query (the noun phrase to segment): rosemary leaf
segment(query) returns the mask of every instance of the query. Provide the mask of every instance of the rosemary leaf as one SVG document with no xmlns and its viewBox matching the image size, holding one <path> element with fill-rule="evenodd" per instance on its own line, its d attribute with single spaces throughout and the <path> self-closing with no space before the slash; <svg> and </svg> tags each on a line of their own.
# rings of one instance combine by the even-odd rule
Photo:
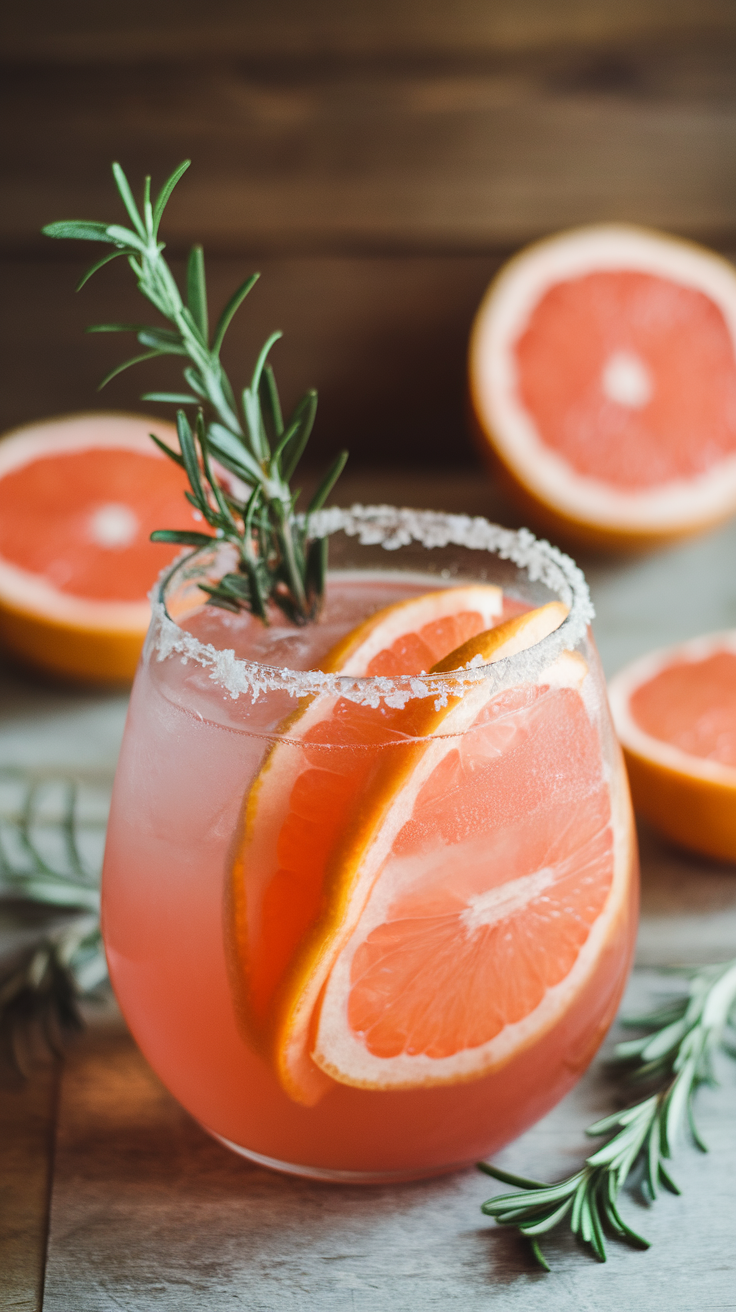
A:
<svg viewBox="0 0 736 1312">
<path fill-rule="evenodd" d="M 311 434 L 317 412 L 317 392 L 311 389 L 297 405 L 290 419 L 286 432 L 288 436 L 287 440 L 282 439 L 279 448 L 282 464 L 282 474 L 285 481 L 289 483 L 295 472 Z"/>
<path fill-rule="evenodd" d="M 95 222 L 70 220 L 56 222 L 45 226 L 42 230 L 43 235 L 53 238 L 68 238 L 82 240 L 90 240 L 111 243 L 107 225 Z"/>
<path fill-rule="evenodd" d="M 197 405 L 197 398 L 186 393 L 166 392 L 150 392 L 142 395 L 140 400 L 174 404 L 178 406 L 192 404 Z M 177 455 L 168 448 L 166 448 L 168 454 L 173 458 L 178 458 Z"/>
<path fill-rule="evenodd" d="M 307 515 L 311 515 L 321 508 L 331 491 L 344 468 L 348 458 L 348 451 L 341 451 L 328 471 L 309 504 Z"/>
<path fill-rule="evenodd" d="M 260 275 L 255 272 L 240 286 L 230 299 L 217 322 L 212 344 L 213 355 L 219 355 L 222 344 L 229 325 L 238 309 L 257 281 Z"/>
<path fill-rule="evenodd" d="M 259 383 L 258 391 L 263 420 L 270 446 L 275 447 L 281 438 L 284 430 L 280 401 L 273 370 L 270 364 L 265 363 Z"/>
<path fill-rule="evenodd" d="M 195 245 L 190 252 L 187 267 L 187 304 L 200 333 L 203 343 L 207 344 L 209 334 L 206 283 L 203 249 L 201 245 Z"/>
<path fill-rule="evenodd" d="M 164 352 L 157 350 L 152 350 L 132 358 L 125 362 L 115 367 L 106 374 L 98 386 L 97 390 L 100 391 L 106 387 L 109 382 L 121 373 L 136 364 L 161 356 Z"/>
<path fill-rule="evenodd" d="M 194 531 L 182 530 L 169 530 L 163 529 L 154 531 L 151 535 L 151 540 L 155 542 L 176 544 L 184 546 L 191 546 L 198 549 L 213 544 L 216 540 L 212 536 Z"/>
<path fill-rule="evenodd" d="M 94 263 L 82 276 L 76 286 L 75 290 L 80 291 L 85 285 L 88 280 L 99 270 L 112 261 L 126 255 L 126 251 L 115 250 Z"/>
<path fill-rule="evenodd" d="M 140 216 L 126 177 L 120 165 L 116 161 L 112 166 L 113 175 L 119 192 L 129 216 L 141 239 L 145 242 L 147 236 L 145 226 Z M 147 190 L 151 187 L 149 182 Z"/>
<path fill-rule="evenodd" d="M 158 228 L 166 206 L 174 189 L 191 164 L 191 160 L 184 160 L 175 170 L 163 185 L 160 191 L 153 208 L 152 222 L 154 239 L 156 237 Z"/>
<path fill-rule="evenodd" d="M 222 425 L 214 422 L 209 425 L 207 436 L 208 443 L 213 453 L 223 465 L 247 483 L 263 483 L 265 475 L 262 468 L 241 441 Z"/>
<path fill-rule="evenodd" d="M 187 356 L 187 349 L 181 343 L 179 335 L 160 329 L 147 328 L 138 332 L 138 340 L 140 344 L 154 349 L 163 354 L 170 354 Z"/>
</svg>

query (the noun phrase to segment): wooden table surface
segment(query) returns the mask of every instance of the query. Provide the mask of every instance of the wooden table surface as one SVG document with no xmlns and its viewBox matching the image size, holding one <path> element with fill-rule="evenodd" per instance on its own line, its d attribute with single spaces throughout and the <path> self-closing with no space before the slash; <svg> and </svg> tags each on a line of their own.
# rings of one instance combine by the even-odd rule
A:
<svg viewBox="0 0 736 1312">
<path fill-rule="evenodd" d="M 601 1267 L 563 1238 L 545 1244 L 555 1270 L 548 1277 L 531 1267 L 524 1243 L 481 1216 L 478 1205 L 499 1188 L 475 1171 L 394 1188 L 329 1186 L 278 1176 L 245 1163 L 208 1138 L 175 1103 L 145 1064 L 112 1007 L 96 1015 L 63 1064 L 39 1068 L 28 1082 L 0 1090 L 1 1308 L 55 1312 L 110 1312 L 114 1309 L 249 1309 L 422 1312 L 428 1308 L 496 1309 L 500 1312 L 548 1312 L 645 1306 L 653 1312 L 721 1312 L 736 1308 L 736 1118 L 733 1113 L 736 1072 L 724 1062 L 723 1087 L 699 1094 L 699 1119 L 712 1152 L 705 1157 L 683 1144 L 674 1163 L 683 1198 L 667 1195 L 648 1210 L 632 1196 L 623 1203 L 628 1216 L 655 1244 L 646 1254 L 611 1245 L 609 1265 Z M 736 596 L 730 564 L 736 552 L 736 524 L 662 554 L 619 562 L 603 558 L 584 560 L 597 606 L 596 634 L 608 673 L 650 646 L 736 623 Z M 632 996 L 638 1000 L 656 984 L 651 968 L 673 962 L 718 961 L 736 953 L 736 870 L 685 856 L 646 832 L 642 834 L 643 910 Z M 124 720 L 126 696 L 63 690 L 6 668 L 1 674 L 0 765 L 74 765 L 106 779 L 113 765 Z M 497 1158 L 509 1169 L 552 1178 L 575 1169 L 585 1152 L 584 1127 L 614 1105 L 600 1061 L 559 1108 Z M 467 473 L 405 477 L 389 471 L 345 480 L 343 498 L 382 499 L 513 517 L 479 475 Z"/>
</svg>

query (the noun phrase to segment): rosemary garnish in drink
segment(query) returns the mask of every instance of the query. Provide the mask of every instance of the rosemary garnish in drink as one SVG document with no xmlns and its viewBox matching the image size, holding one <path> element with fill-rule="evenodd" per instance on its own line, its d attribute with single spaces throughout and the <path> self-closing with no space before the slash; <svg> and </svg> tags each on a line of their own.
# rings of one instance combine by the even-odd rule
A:
<svg viewBox="0 0 736 1312">
<path fill-rule="evenodd" d="M 667 1168 L 678 1137 L 686 1125 L 697 1148 L 706 1151 L 693 1117 L 693 1097 L 700 1085 L 715 1083 L 713 1060 L 718 1049 L 736 1058 L 736 960 L 716 966 L 703 967 L 686 972 L 690 977 L 688 993 L 674 997 L 653 1013 L 624 1020 L 626 1026 L 647 1030 L 644 1036 L 618 1044 L 613 1060 L 628 1067 L 627 1079 L 650 1087 L 646 1098 L 589 1126 L 588 1136 L 611 1135 L 606 1143 L 588 1158 L 580 1171 L 554 1185 L 528 1179 L 480 1162 L 480 1170 L 524 1192 L 496 1196 L 482 1205 L 482 1211 L 504 1225 L 515 1227 L 530 1240 L 535 1259 L 546 1270 L 550 1269 L 539 1247 L 539 1239 L 565 1221 L 602 1262 L 606 1260 L 604 1233 L 642 1249 L 650 1243 L 631 1229 L 620 1216 L 617 1204 L 620 1191 L 635 1168 L 643 1168 L 642 1193 L 653 1203 L 661 1186 L 678 1195 L 680 1191 Z"/>
<path fill-rule="evenodd" d="M 185 161 L 173 172 L 152 202 L 150 176 L 145 181 L 142 209 L 137 204 L 121 166 L 112 164 L 114 179 L 132 226 L 85 221 L 61 221 L 44 227 L 46 236 L 104 242 L 115 249 L 93 264 L 78 284 L 78 291 L 92 274 L 114 259 L 126 256 L 141 292 L 173 327 L 112 323 L 91 327 L 90 332 L 133 332 L 144 351 L 111 370 L 99 387 L 133 364 L 167 355 L 185 357 L 184 377 L 188 392 L 148 392 L 140 399 L 177 405 L 178 454 L 153 435 L 156 445 L 186 470 L 192 490 L 185 495 L 215 534 L 165 529 L 152 533 L 153 540 L 202 548 L 221 539 L 234 545 L 238 554 L 236 567 L 208 590 L 213 603 L 235 612 L 247 608 L 267 623 L 269 602 L 275 603 L 292 623 L 303 624 L 316 617 L 324 592 L 327 540 L 310 536 L 310 516 L 323 505 L 346 462 L 347 452 L 339 453 L 302 517 L 294 512 L 298 495 L 289 485 L 309 439 L 316 413 L 317 392 L 308 391 L 286 421 L 283 417 L 274 373 L 267 356 L 282 333 L 271 333 L 260 352 L 250 380 L 238 399 L 219 358 L 226 330 L 260 275 L 254 273 L 233 293 L 210 334 L 203 247 L 195 244 L 188 257 L 185 300 L 164 257 L 159 229 L 167 202 L 190 161 Z M 194 425 L 188 419 L 184 406 L 197 407 Z"/>
</svg>

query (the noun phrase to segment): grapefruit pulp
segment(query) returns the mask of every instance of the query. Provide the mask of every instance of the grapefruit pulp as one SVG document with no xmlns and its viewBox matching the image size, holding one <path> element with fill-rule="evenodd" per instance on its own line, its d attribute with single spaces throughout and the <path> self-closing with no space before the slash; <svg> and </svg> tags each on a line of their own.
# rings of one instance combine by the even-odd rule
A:
<svg viewBox="0 0 736 1312">
<path fill-rule="evenodd" d="M 131 680 L 151 615 L 147 595 L 161 569 L 176 555 L 178 548 L 148 541 L 153 528 L 196 528 L 183 493 L 188 484 L 183 471 L 156 449 L 148 434 L 153 431 L 177 450 L 174 426 L 144 417 L 111 413 L 90 413 L 55 419 L 16 430 L 0 440 L 0 639 L 14 655 L 53 673 L 96 682 Z"/>
<path fill-rule="evenodd" d="M 616 549 L 641 549 L 714 525 L 736 511 L 736 271 L 725 260 L 692 244 L 643 229 L 618 225 L 600 225 L 566 232 L 529 247 L 511 260 L 491 285 L 478 310 L 470 339 L 469 380 L 473 420 L 481 445 L 529 516 L 546 530 L 566 540 Z"/>
<path fill-rule="evenodd" d="M 615 726 L 624 750 L 635 808 L 667 837 L 692 850 L 721 860 L 736 861 L 736 630 L 710 635 L 649 654 L 624 667 L 610 683 L 610 700 Z"/>
</svg>

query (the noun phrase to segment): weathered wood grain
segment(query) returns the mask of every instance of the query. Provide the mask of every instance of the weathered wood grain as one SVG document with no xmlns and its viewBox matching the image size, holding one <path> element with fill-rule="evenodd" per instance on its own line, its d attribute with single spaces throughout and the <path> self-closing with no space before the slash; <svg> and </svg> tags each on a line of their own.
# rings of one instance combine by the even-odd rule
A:
<svg viewBox="0 0 736 1312">
<path fill-rule="evenodd" d="M 736 145 L 736 33 L 641 48 L 521 55 L 468 67 L 346 63 L 256 66 L 230 61 L 155 66 L 5 67 L 0 94 L 0 168 L 5 179 L 0 244 L 7 250 L 40 248 L 39 227 L 54 217 L 102 217 L 116 212 L 109 174 L 109 161 L 120 157 L 138 186 L 147 171 L 159 179 L 185 156 L 196 165 L 170 205 L 165 234 L 181 247 L 196 237 L 225 252 L 257 249 L 263 252 L 491 251 L 570 224 L 613 219 L 656 225 L 718 242 L 736 233 L 736 183 L 732 166 Z"/>
<path fill-rule="evenodd" d="M 6 6 L 2 27 L 3 47 L 7 58 L 20 61 L 41 57 L 54 62 L 108 61 L 121 63 L 151 57 L 167 60 L 215 55 L 268 58 L 310 54 L 322 55 L 472 54 L 523 49 L 565 43 L 584 46 L 629 42 L 644 35 L 661 39 L 673 34 L 698 35 L 704 31 L 732 33 L 736 24 L 733 6 L 726 0 L 555 0 L 553 5 L 544 0 L 455 0 L 451 6 L 440 0 L 365 0 L 358 6 L 330 0 L 212 0 L 204 10 L 198 0 L 129 0 L 121 7 L 99 5 L 95 0 L 79 0 L 60 6 L 49 0 L 26 0 L 23 6 Z"/>
<path fill-rule="evenodd" d="M 0 1073 L 0 1308 L 23 1312 L 39 1312 L 41 1301 L 46 1241 L 52 1151 L 59 1072 L 57 1063 L 35 1068 L 31 1080 L 25 1081 L 3 1069 Z"/>
</svg>

